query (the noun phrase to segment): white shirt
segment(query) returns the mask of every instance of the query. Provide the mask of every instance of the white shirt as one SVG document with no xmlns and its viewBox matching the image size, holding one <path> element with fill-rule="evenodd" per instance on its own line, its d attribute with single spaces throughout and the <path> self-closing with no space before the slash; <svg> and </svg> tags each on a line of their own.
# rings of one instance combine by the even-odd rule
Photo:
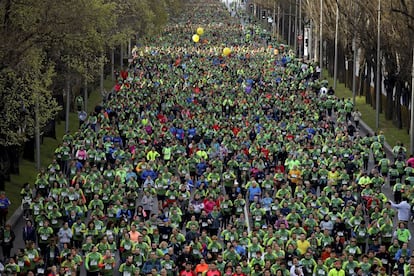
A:
<svg viewBox="0 0 414 276">
<path fill-rule="evenodd" d="M 401 221 L 408 221 L 410 220 L 411 212 L 411 206 L 405 199 L 398 204 L 396 204 L 391 201 L 390 202 L 392 207 L 396 208 L 398 211 L 398 219 Z"/>
<path fill-rule="evenodd" d="M 295 266 L 294 264 L 290 269 L 290 276 L 303 276 L 303 273 L 302 268 L 297 265 Z M 297 272 L 299 273 L 296 273 Z"/>
</svg>

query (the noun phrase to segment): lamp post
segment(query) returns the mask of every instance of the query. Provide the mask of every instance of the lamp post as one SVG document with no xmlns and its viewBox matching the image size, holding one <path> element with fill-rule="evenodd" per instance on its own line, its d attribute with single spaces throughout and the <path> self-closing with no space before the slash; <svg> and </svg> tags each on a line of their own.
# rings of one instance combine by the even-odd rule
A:
<svg viewBox="0 0 414 276">
<path fill-rule="evenodd" d="M 71 94 L 70 88 L 71 90 L 70 84 L 70 80 L 68 76 L 68 79 L 66 81 L 67 88 L 66 95 L 66 106 L 65 123 L 65 132 L 67 133 L 69 130 L 69 123 L 70 115 L 69 117 L 70 111 Z"/>
<path fill-rule="evenodd" d="M 322 27 L 323 19 L 323 0 L 320 0 L 320 28 L 319 32 L 320 38 L 319 36 L 320 43 L 319 48 L 320 46 L 319 61 L 320 72 L 320 76 L 322 75 L 323 55 L 323 33 L 322 35 L 323 29 L 323 25 Z"/>
<path fill-rule="evenodd" d="M 353 102 L 353 106 L 355 106 L 356 102 L 356 72 L 357 64 L 356 66 L 357 56 L 357 52 L 356 39 L 354 36 L 352 43 L 353 59 L 353 63 L 352 84 L 352 88 Z"/>
<path fill-rule="evenodd" d="M 412 74 L 411 93 L 411 102 L 410 106 L 411 106 L 410 130 L 410 153 L 413 154 L 414 154 L 414 46 L 413 48 L 413 55 Z"/>
<path fill-rule="evenodd" d="M 303 51 L 303 58 L 307 60 L 311 60 L 312 58 L 312 20 L 310 19 L 305 19 L 304 31 L 303 40 L 304 38 Z"/>
<path fill-rule="evenodd" d="M 289 7 L 288 22 L 289 20 L 288 25 L 288 45 L 291 45 L 291 35 L 292 29 L 291 14 L 292 11 L 291 2 L 289 2 Z"/>
<path fill-rule="evenodd" d="M 277 17 L 277 38 L 279 39 L 283 38 L 283 35 L 281 35 L 280 28 L 280 5 L 278 5 L 277 14 L 278 14 Z"/>
<path fill-rule="evenodd" d="M 299 58 L 302 58 L 302 48 L 304 40 L 303 41 L 302 24 L 302 0 L 299 0 L 299 18 L 298 22 L 299 30 L 299 36 L 302 38 L 298 40 L 299 51 Z"/>
<path fill-rule="evenodd" d="M 87 112 L 88 100 L 88 86 L 87 79 L 85 76 L 84 85 L 84 111 Z"/>
<path fill-rule="evenodd" d="M 103 53 L 102 54 L 100 62 L 101 63 L 100 66 L 100 91 L 101 95 L 103 95 L 104 89 L 104 68 L 105 64 L 104 63 L 105 61 Z"/>
<path fill-rule="evenodd" d="M 355 108 L 356 104 L 356 83 L 357 57 L 357 50 L 358 52 L 357 45 L 356 31 L 355 24 L 353 30 L 354 36 L 352 42 L 353 60 L 353 62 L 352 85 L 353 105 Z M 353 15 L 355 19 L 356 17 L 356 11 L 357 11 L 356 7 L 356 3 L 357 2 L 353 1 L 353 5 L 352 10 L 353 8 Z"/>
<path fill-rule="evenodd" d="M 298 34 L 299 36 L 298 27 L 298 0 L 296 0 L 295 5 L 295 13 L 294 30 L 294 42 L 295 56 L 298 52 Z"/>
<path fill-rule="evenodd" d="M 380 65 L 381 67 L 380 60 L 380 37 L 381 17 L 381 0 L 378 0 L 378 10 L 377 35 L 377 58 L 376 79 L 376 130 L 379 130 L 379 122 L 380 102 L 380 83 L 381 85 L 380 78 Z"/>
<path fill-rule="evenodd" d="M 334 82 L 333 86 L 334 90 L 336 90 L 337 82 L 337 76 L 338 58 L 338 34 L 339 16 L 339 7 L 338 0 L 336 2 L 336 14 L 335 33 L 335 37 L 334 62 Z"/>
<path fill-rule="evenodd" d="M 37 93 L 35 103 L 35 139 L 36 159 L 36 167 L 37 171 L 39 171 L 41 166 L 40 153 L 40 124 L 39 119 L 40 121 L 39 115 L 40 117 L 39 108 L 39 93 Z"/>
<path fill-rule="evenodd" d="M 273 14 L 272 29 L 272 37 L 275 38 L 276 38 L 276 2 L 274 2 L 273 10 Z"/>
</svg>

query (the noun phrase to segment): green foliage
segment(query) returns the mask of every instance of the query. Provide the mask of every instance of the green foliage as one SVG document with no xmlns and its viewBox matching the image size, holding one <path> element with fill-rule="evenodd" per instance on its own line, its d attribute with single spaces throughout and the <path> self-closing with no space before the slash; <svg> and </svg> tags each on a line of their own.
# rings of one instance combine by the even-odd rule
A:
<svg viewBox="0 0 414 276">
<path fill-rule="evenodd" d="M 117 27 L 113 30 L 109 39 L 109 44 L 113 47 L 118 46 L 120 43 L 125 42 L 130 38 L 135 37 L 139 38 L 152 36 L 155 34 L 160 33 L 163 27 L 171 17 L 178 14 L 182 7 L 182 0 L 118 0 L 114 1 L 106 0 L 109 2 L 114 3 L 116 7 Z"/>
<path fill-rule="evenodd" d="M 40 127 L 44 126 L 50 119 L 54 118 L 59 108 L 52 97 L 52 92 L 62 93 L 64 89 L 64 80 L 68 79 L 79 83 L 79 79 L 85 79 L 89 82 L 95 80 L 106 60 L 105 53 L 108 47 L 112 48 L 126 41 L 133 36 L 150 36 L 160 31 L 167 21 L 170 15 L 178 12 L 182 0 L 69 0 L 65 1 L 47 0 L 42 1 L 34 0 L 17 1 L 11 0 L 0 1 L 0 38 L 2 42 L 0 46 L 0 94 L 2 101 L 0 105 L 0 111 L 4 118 L 0 123 L 0 145 L 20 145 L 27 139 L 34 136 L 34 115 L 37 102 L 39 106 Z"/>
<path fill-rule="evenodd" d="M 108 33 L 116 25 L 114 10 L 114 4 L 109 3 L 105 4 L 102 0 L 39 1 L 35 0 L 21 1 L 8 1 L 0 3 L 0 13 L 3 17 L 0 33 L 0 37 L 3 42 L 0 48 L 0 95 L 2 99 L 0 106 L 0 111 L 6 119 L 0 122 L 0 145 L 21 145 L 27 139 L 34 136 L 35 115 L 37 103 L 41 129 L 50 120 L 54 118 L 59 108 L 52 96 L 52 83 L 58 79 L 67 76 L 80 76 L 94 79 L 103 62 L 102 55 L 106 47 L 106 37 Z"/>
<path fill-rule="evenodd" d="M 90 75 L 97 76 L 102 61 L 100 58 L 106 47 L 106 41 L 108 33 L 116 26 L 116 17 L 114 13 L 115 4 L 109 3 L 104 4 L 102 0 L 85 1 L 79 0 L 75 1 L 73 0 L 67 9 L 70 9 L 69 15 L 76 14 L 76 19 L 72 21 L 68 18 L 67 20 L 70 24 L 62 26 L 61 32 L 65 34 L 65 39 L 60 43 L 54 45 L 54 51 L 58 50 L 60 54 L 58 59 L 63 60 L 68 71 L 80 74 L 81 76 Z"/>
<path fill-rule="evenodd" d="M 35 163 L 23 159 L 20 163 L 20 172 L 25 172 L 18 175 L 11 175 L 11 180 L 6 185 L 6 193 L 12 204 L 9 211 L 9 216 L 13 214 L 16 209 L 20 207 L 21 201 L 20 190 L 25 182 L 33 184 L 38 173 L 35 167 Z M 54 150 L 61 144 L 65 131 L 65 123 L 56 124 L 56 139 L 45 137 L 41 146 L 41 167 L 46 169 L 55 157 Z M 90 95 L 88 102 L 88 110 L 92 110 L 96 105 L 101 104 L 102 99 L 101 94 L 98 90 L 94 90 Z M 70 113 L 70 132 L 75 133 L 78 126 L 78 116 L 74 113 Z M 105 80 L 104 85 L 105 89 L 109 90 L 113 87 L 113 82 L 109 80 Z"/>
<path fill-rule="evenodd" d="M 36 103 L 39 105 L 39 124 L 42 129 L 49 120 L 54 117 L 59 109 L 57 102 L 52 97 L 51 92 L 48 88 L 51 84 L 54 74 L 53 67 L 44 61 L 44 58 L 38 49 L 30 49 L 23 54 L 22 59 L 26 60 L 23 67 L 20 63 L 16 69 L 6 68 L 0 71 L 0 96 L 2 100 L 0 107 L 5 118 L 4 120 L 0 120 L 0 144 L 8 146 L 13 145 L 20 145 L 29 137 L 33 137 L 35 121 Z"/>
</svg>

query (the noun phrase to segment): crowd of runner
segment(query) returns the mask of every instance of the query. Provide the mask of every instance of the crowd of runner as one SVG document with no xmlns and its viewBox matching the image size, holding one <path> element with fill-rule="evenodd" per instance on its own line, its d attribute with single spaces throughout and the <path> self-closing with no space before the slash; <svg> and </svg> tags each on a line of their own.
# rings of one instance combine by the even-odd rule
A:
<svg viewBox="0 0 414 276">
<path fill-rule="evenodd" d="M 409 246 L 411 235 L 406 225 L 411 218 L 408 202 L 412 202 L 414 195 L 411 191 L 414 175 L 412 168 L 406 164 L 406 150 L 402 144 L 395 145 L 390 160 L 385 153 L 383 133 L 373 136 L 360 136 L 358 123 L 361 116 L 349 99 L 338 99 L 320 78 L 316 65 L 298 60 L 292 52 L 270 39 L 264 30 L 246 20 L 231 17 L 218 1 L 207 0 L 189 2 L 182 17 L 170 24 L 162 36 L 148 40 L 134 48 L 132 61 L 127 70 L 120 72 L 112 94 L 89 115 L 78 132 L 65 134 L 61 146 L 56 149 L 54 162 L 39 173 L 34 188 L 27 184 L 22 190 L 26 222 L 22 237 L 15 237 L 10 225 L 6 225 L 2 238 L 3 254 L 7 261 L 5 268 L 11 275 L 81 275 L 81 271 L 91 275 L 180 275 L 184 276 L 339 275 L 412 275 L 414 263 Z M 17 250 L 16 256 L 10 256 L 13 240 L 23 238 L 27 247 Z M 381 192 L 383 185 L 391 185 L 395 198 L 390 200 Z M 197 43 L 190 39 L 199 27 L 205 29 Z M 222 54 L 223 47 L 231 47 L 231 55 Z"/>
</svg>

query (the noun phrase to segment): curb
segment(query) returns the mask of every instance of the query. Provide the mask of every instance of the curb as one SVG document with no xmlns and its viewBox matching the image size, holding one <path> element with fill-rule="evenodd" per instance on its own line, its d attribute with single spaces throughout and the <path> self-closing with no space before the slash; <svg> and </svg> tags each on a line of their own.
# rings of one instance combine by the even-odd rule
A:
<svg viewBox="0 0 414 276">
<path fill-rule="evenodd" d="M 22 214 L 23 214 L 23 210 L 22 210 L 21 206 L 19 206 L 7 221 L 6 223 L 11 225 L 12 228 L 15 228 L 19 221 L 24 218 L 23 217 Z"/>
</svg>

